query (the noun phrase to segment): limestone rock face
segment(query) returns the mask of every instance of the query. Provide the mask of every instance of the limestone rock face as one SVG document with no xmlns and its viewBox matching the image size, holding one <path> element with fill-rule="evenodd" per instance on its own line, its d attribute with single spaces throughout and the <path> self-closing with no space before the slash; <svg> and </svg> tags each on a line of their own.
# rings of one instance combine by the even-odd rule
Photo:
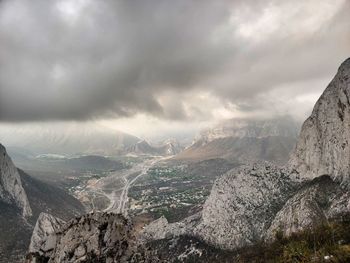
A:
<svg viewBox="0 0 350 263">
<path fill-rule="evenodd" d="M 138 242 L 144 243 L 149 242 L 153 240 L 159 240 L 167 238 L 177 237 L 183 235 L 194 235 L 194 232 L 199 223 L 201 219 L 201 214 L 197 213 L 179 222 L 173 223 L 168 223 L 167 219 L 163 216 L 147 225 L 143 230 L 138 238 Z"/>
<path fill-rule="evenodd" d="M 288 200 L 280 211 L 276 215 L 265 235 L 265 240 L 273 240 L 277 232 L 281 232 L 285 236 L 289 236 L 292 234 L 321 223 L 326 223 L 333 213 L 335 204 L 339 204 L 345 191 L 328 176 L 322 176 L 315 179 L 310 182 L 304 183 L 302 187 Z"/>
<path fill-rule="evenodd" d="M 204 240 L 222 248 L 234 248 L 252 244 L 257 241 L 261 240 L 269 226 L 275 215 L 293 193 L 297 185 L 298 174 L 285 169 L 280 168 L 268 163 L 263 163 L 250 166 L 244 166 L 229 172 L 217 180 L 214 185 L 210 195 L 203 208 L 201 222 L 194 232 Z"/>
<path fill-rule="evenodd" d="M 151 256 L 148 256 L 146 251 L 137 247 L 131 222 L 123 217 L 122 215 L 110 213 L 91 213 L 71 220 L 66 223 L 62 224 L 62 221 L 46 214 L 42 215 L 33 234 L 29 255 L 27 257 L 27 262 L 31 263 L 40 262 L 58 263 L 89 262 L 103 263 L 142 262 L 155 262 Z"/>
<path fill-rule="evenodd" d="M 33 214 L 25 191 L 22 185 L 21 179 L 19 173 L 17 169 L 14 165 L 11 159 L 7 154 L 5 149 L 0 143 L 0 200 L 4 202 L 9 204 L 13 204 L 20 208 L 24 217 L 29 217 Z"/>
<path fill-rule="evenodd" d="M 260 241 L 273 239 L 277 231 L 281 231 L 285 236 L 323 222 L 333 217 L 350 211 L 349 191 L 350 179 L 350 58 L 340 66 L 336 75 L 316 104 L 311 116 L 305 121 L 293 155 L 285 167 L 280 167 L 267 163 L 242 166 L 231 171 L 217 179 L 196 223 L 185 228 L 186 235 L 192 235 L 220 248 L 229 249 L 239 248 Z M 166 224 L 163 219 L 162 227 L 158 227 L 158 233 L 153 233 L 154 238 L 165 237 L 159 231 L 176 235 L 180 233 L 181 226 L 186 225 L 182 223 Z"/>
<path fill-rule="evenodd" d="M 56 235 L 59 230 L 63 225 L 66 222 L 46 213 L 41 213 L 36 223 L 32 236 L 29 249 L 29 253 L 33 259 L 34 257 L 39 258 L 49 258 L 51 255 L 56 245 Z"/>
<path fill-rule="evenodd" d="M 96 262 L 123 262 L 129 257 L 131 252 L 128 248 L 131 237 L 131 225 L 126 219 L 119 215 L 98 213 L 88 214 L 76 219 L 69 221 L 61 230 L 57 236 L 57 242 L 55 250 L 49 262 L 83 262 L 89 260 L 96 260 Z"/>
<path fill-rule="evenodd" d="M 314 178 L 323 175 L 329 175 L 334 179 L 345 185 L 350 185 L 350 88 L 350 57 L 340 67 L 336 75 L 317 102 L 310 117 L 304 122 L 296 148 L 289 163 L 290 166 L 296 169 L 306 178 Z"/>
</svg>

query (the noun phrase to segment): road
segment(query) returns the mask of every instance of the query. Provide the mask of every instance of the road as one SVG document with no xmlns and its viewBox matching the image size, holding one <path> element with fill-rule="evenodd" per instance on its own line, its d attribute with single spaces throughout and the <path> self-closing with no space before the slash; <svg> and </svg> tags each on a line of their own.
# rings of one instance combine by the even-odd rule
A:
<svg viewBox="0 0 350 263">
<path fill-rule="evenodd" d="M 106 197 L 110 200 L 110 205 L 103 211 L 108 212 L 122 213 L 121 214 L 127 215 L 128 209 L 127 205 L 129 200 L 128 195 L 129 190 L 132 185 L 141 177 L 147 174 L 148 170 L 152 167 L 157 163 L 161 161 L 170 158 L 168 157 L 156 157 L 152 159 L 144 161 L 143 163 L 137 164 L 130 169 L 122 173 L 116 172 L 112 174 L 106 178 L 103 178 L 104 182 L 104 189 L 96 189 L 99 193 L 104 192 Z M 115 187 L 110 194 L 108 190 L 110 185 Z M 137 174 L 137 176 L 134 175 Z"/>
</svg>

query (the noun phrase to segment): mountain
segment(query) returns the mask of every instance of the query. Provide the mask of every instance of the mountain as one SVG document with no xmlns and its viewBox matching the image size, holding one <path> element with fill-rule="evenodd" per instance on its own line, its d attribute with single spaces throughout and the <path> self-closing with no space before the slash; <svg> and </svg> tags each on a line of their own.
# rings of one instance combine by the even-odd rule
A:
<svg viewBox="0 0 350 263">
<path fill-rule="evenodd" d="M 310 117 L 304 123 L 299 138 L 296 149 L 289 163 L 290 166 L 299 171 L 307 178 L 314 178 L 326 174 L 345 185 L 350 185 L 350 90 L 350 57 L 340 67 L 336 75 L 317 102 Z"/>
<path fill-rule="evenodd" d="M 44 259 L 50 262 L 121 262 L 128 260 L 132 262 L 208 262 L 231 262 L 237 254 L 250 248 L 257 248 L 259 244 L 272 244 L 273 240 L 281 239 L 284 249 L 289 236 L 293 245 L 288 253 L 289 260 L 280 262 L 293 262 L 299 259 L 305 246 L 312 244 L 313 252 L 306 248 L 312 261 L 322 262 L 334 256 L 327 253 L 334 248 L 346 244 L 339 253 L 349 253 L 350 236 L 348 238 L 348 228 L 342 229 L 343 235 L 329 235 L 330 228 L 324 230 L 317 242 L 314 231 L 324 223 L 329 226 L 332 221 L 342 222 L 343 216 L 350 213 L 350 193 L 348 187 L 349 171 L 348 167 L 349 157 L 347 148 L 350 137 L 345 129 L 350 123 L 349 117 L 350 109 L 341 98 L 350 93 L 350 59 L 341 65 L 336 76 L 317 103 L 311 116 L 304 124 L 292 157 L 285 167 L 264 161 L 253 164 L 242 165 L 231 170 L 216 180 L 208 198 L 203 206 L 203 210 L 179 222 L 169 223 L 164 216 L 144 227 L 139 236 L 129 237 L 128 231 L 134 232 L 122 217 L 114 214 L 90 214 L 68 222 L 48 238 L 44 234 L 41 239 L 44 246 L 48 243 L 44 240 L 56 240 L 49 257 Z M 295 244 L 296 234 L 310 229 L 305 240 Z M 133 255 L 140 255 L 139 261 L 133 261 L 125 257 L 121 260 L 120 256 L 128 255 L 132 247 Z M 316 245 L 321 242 L 325 243 L 324 251 L 320 255 L 316 255 Z M 141 249 L 128 241 L 135 238 L 141 245 Z M 33 253 L 29 255 L 30 263 L 37 262 Z M 256 137 L 266 136 L 266 132 L 253 133 Z M 114 243 L 112 232 L 119 241 Z M 325 238 L 332 239 L 331 243 L 324 242 Z M 116 219 L 125 223 L 114 223 Z M 146 254 L 138 253 L 145 251 L 149 252 Z M 341 236 L 347 236 L 345 241 Z M 224 261 L 220 260 L 228 255 Z M 248 260 L 242 262 L 253 262 Z"/>
<path fill-rule="evenodd" d="M 234 119 L 226 121 L 215 127 L 206 131 L 202 132 L 200 136 L 196 139 L 192 145 L 175 157 L 178 160 L 197 160 L 217 158 L 222 158 L 229 159 L 245 163 L 253 162 L 259 160 L 271 161 L 280 164 L 284 164 L 288 159 L 290 153 L 295 145 L 299 126 L 291 117 L 286 116 L 270 119 Z"/>
<path fill-rule="evenodd" d="M 16 262 L 21 260 L 27 250 L 34 225 L 38 217 L 41 212 L 47 212 L 60 217 L 68 219 L 84 212 L 84 209 L 78 200 L 69 195 L 64 191 L 58 188 L 35 179 L 15 167 L 5 148 L 0 144 L 0 234 L 0 262 Z"/>
<path fill-rule="evenodd" d="M 31 125 L 30 127 L 21 126 L 21 128 L 12 128 L 2 127 L 0 130 L 0 140 L 10 148 L 14 149 L 18 152 L 25 153 L 30 153 L 34 156 L 44 154 L 73 155 L 115 155 L 124 149 L 134 144 L 140 140 L 137 137 L 95 124 L 83 123 L 71 123 L 62 125 L 58 124 L 54 124 L 49 126 L 44 125 L 40 126 Z"/>
<path fill-rule="evenodd" d="M 163 218 L 152 223 L 144 229 L 143 236 L 145 240 L 150 241 L 168 237 L 191 236 L 197 238 L 215 247 L 233 250 L 263 242 L 270 242 L 275 239 L 277 233 L 286 236 L 313 227 L 341 216 L 350 212 L 349 176 L 350 149 L 349 145 L 350 105 L 347 97 L 350 92 L 350 58 L 340 66 L 337 74 L 316 104 L 311 117 L 305 121 L 295 149 L 289 162 L 284 168 L 266 162 L 241 166 L 230 171 L 216 180 L 209 197 L 206 201 L 201 212 L 182 221 L 170 224 Z"/>
<path fill-rule="evenodd" d="M 5 203 L 11 205 L 15 206 L 20 209 L 23 216 L 25 217 L 29 217 L 33 214 L 29 203 L 27 195 L 22 185 L 21 180 L 19 173 L 17 169 L 13 164 L 10 158 L 7 154 L 5 149 L 0 143 L 0 200 Z"/>
<path fill-rule="evenodd" d="M 181 152 L 183 148 L 181 146 L 177 140 L 173 139 L 169 139 L 164 142 L 160 145 L 158 146 L 154 146 L 148 143 L 147 141 L 143 140 L 138 142 L 127 149 L 126 152 L 129 154 L 140 155 L 161 156 L 170 156 L 175 155 Z"/>
</svg>

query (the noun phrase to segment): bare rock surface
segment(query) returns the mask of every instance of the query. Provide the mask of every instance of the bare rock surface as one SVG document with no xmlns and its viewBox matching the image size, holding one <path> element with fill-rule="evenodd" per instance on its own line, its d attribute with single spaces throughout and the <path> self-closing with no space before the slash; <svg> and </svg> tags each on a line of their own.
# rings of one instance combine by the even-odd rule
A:
<svg viewBox="0 0 350 263">
<path fill-rule="evenodd" d="M 163 238 L 171 234 L 175 236 L 184 235 L 194 236 L 219 248 L 230 249 L 240 248 L 261 241 L 273 239 L 278 230 L 286 236 L 321 223 L 350 211 L 349 192 L 348 187 L 350 183 L 350 89 L 350 59 L 347 59 L 340 67 L 336 75 L 316 104 L 311 116 L 305 121 L 293 155 L 285 167 L 279 167 L 267 162 L 242 166 L 230 171 L 216 180 L 209 197 L 194 223 L 189 224 L 184 221 L 171 224 L 162 219 L 145 228 L 144 233 L 155 239 Z"/>
<path fill-rule="evenodd" d="M 21 180 L 19 173 L 17 169 L 14 165 L 11 159 L 7 154 L 5 147 L 0 144 L 0 200 L 4 202 L 9 204 L 13 204 L 20 208 L 24 217 L 29 217 L 33 214 L 25 191 L 23 188 Z"/>
<path fill-rule="evenodd" d="M 297 187 L 298 173 L 281 168 L 268 163 L 264 163 L 251 166 L 247 165 L 233 170 L 229 172 L 217 180 L 214 185 L 210 195 L 203 208 L 201 223 L 196 227 L 195 232 L 197 236 L 210 243 L 223 248 L 234 248 L 252 244 L 262 239 L 271 222 L 275 215 L 293 193 Z"/>
<path fill-rule="evenodd" d="M 280 211 L 276 215 L 265 235 L 265 240 L 273 240 L 278 232 L 283 233 L 284 236 L 289 236 L 294 233 L 296 233 L 307 228 L 310 228 L 318 224 L 325 223 L 334 215 L 339 214 L 344 211 L 343 209 L 333 214 L 336 204 L 340 203 L 345 191 L 328 176 L 322 176 L 306 183 L 288 200 Z"/>
<path fill-rule="evenodd" d="M 35 225 L 31 239 L 29 250 L 29 254 L 33 254 L 32 257 L 45 258 L 50 257 L 52 252 L 55 247 L 56 243 L 56 234 L 63 225 L 65 221 L 46 213 L 41 213 Z"/>
<path fill-rule="evenodd" d="M 340 67 L 336 75 L 317 102 L 310 117 L 304 122 L 297 144 L 296 148 L 289 163 L 290 166 L 296 169 L 306 178 L 314 178 L 324 175 L 329 175 L 334 179 L 345 185 L 350 185 L 350 88 L 350 57 Z"/>
<path fill-rule="evenodd" d="M 27 257 L 27 262 L 33 263 L 38 262 L 60 263 L 81 262 L 111 263 L 134 262 L 158 262 L 147 253 L 147 251 L 138 247 L 134 236 L 132 222 L 119 214 L 107 213 L 91 213 L 80 217 L 73 219 L 62 225 L 63 222 L 51 216 L 45 215 L 41 216 L 42 221 L 37 223 L 39 232 L 34 231 L 32 239 L 33 246 L 30 247 L 31 252 Z M 49 253 L 42 254 L 43 249 Z"/>
</svg>

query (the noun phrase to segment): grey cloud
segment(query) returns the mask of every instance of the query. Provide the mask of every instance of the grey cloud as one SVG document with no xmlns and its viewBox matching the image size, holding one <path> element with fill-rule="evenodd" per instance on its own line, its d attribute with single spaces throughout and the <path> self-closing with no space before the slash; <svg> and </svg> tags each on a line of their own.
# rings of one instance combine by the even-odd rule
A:
<svg viewBox="0 0 350 263">
<path fill-rule="evenodd" d="M 207 91 L 222 99 L 223 104 L 229 102 L 237 105 L 243 111 L 263 107 L 262 103 L 255 103 L 260 96 L 275 89 L 281 89 L 284 84 L 331 77 L 337 65 L 350 54 L 350 22 L 348 18 L 349 2 L 344 0 L 343 7 L 321 28 L 308 34 L 284 33 L 291 29 L 289 24 L 280 26 L 265 40 L 254 42 L 236 33 L 241 24 L 230 22 L 233 15 L 244 11 L 252 20 L 259 16 L 266 7 L 279 7 L 281 1 L 154 1 L 115 1 L 109 0 L 99 1 L 52 1 L 38 0 L 32 1 L 7 0 L 0 2 L 0 121 L 69 120 L 82 120 L 107 117 L 130 116 L 141 112 L 167 119 L 189 119 L 184 104 L 200 112 L 203 105 L 191 105 L 191 100 L 183 101 L 182 93 Z M 289 22 L 298 22 L 309 17 L 291 16 Z M 74 17 L 73 2 L 80 7 L 79 17 Z M 173 96 L 163 102 L 159 99 L 167 91 Z M 310 92 L 296 88 L 292 95 Z M 325 87 L 310 87 L 310 90 L 321 91 Z M 288 13 L 287 9 L 276 9 Z M 62 9 L 69 15 L 63 16 Z"/>
</svg>

